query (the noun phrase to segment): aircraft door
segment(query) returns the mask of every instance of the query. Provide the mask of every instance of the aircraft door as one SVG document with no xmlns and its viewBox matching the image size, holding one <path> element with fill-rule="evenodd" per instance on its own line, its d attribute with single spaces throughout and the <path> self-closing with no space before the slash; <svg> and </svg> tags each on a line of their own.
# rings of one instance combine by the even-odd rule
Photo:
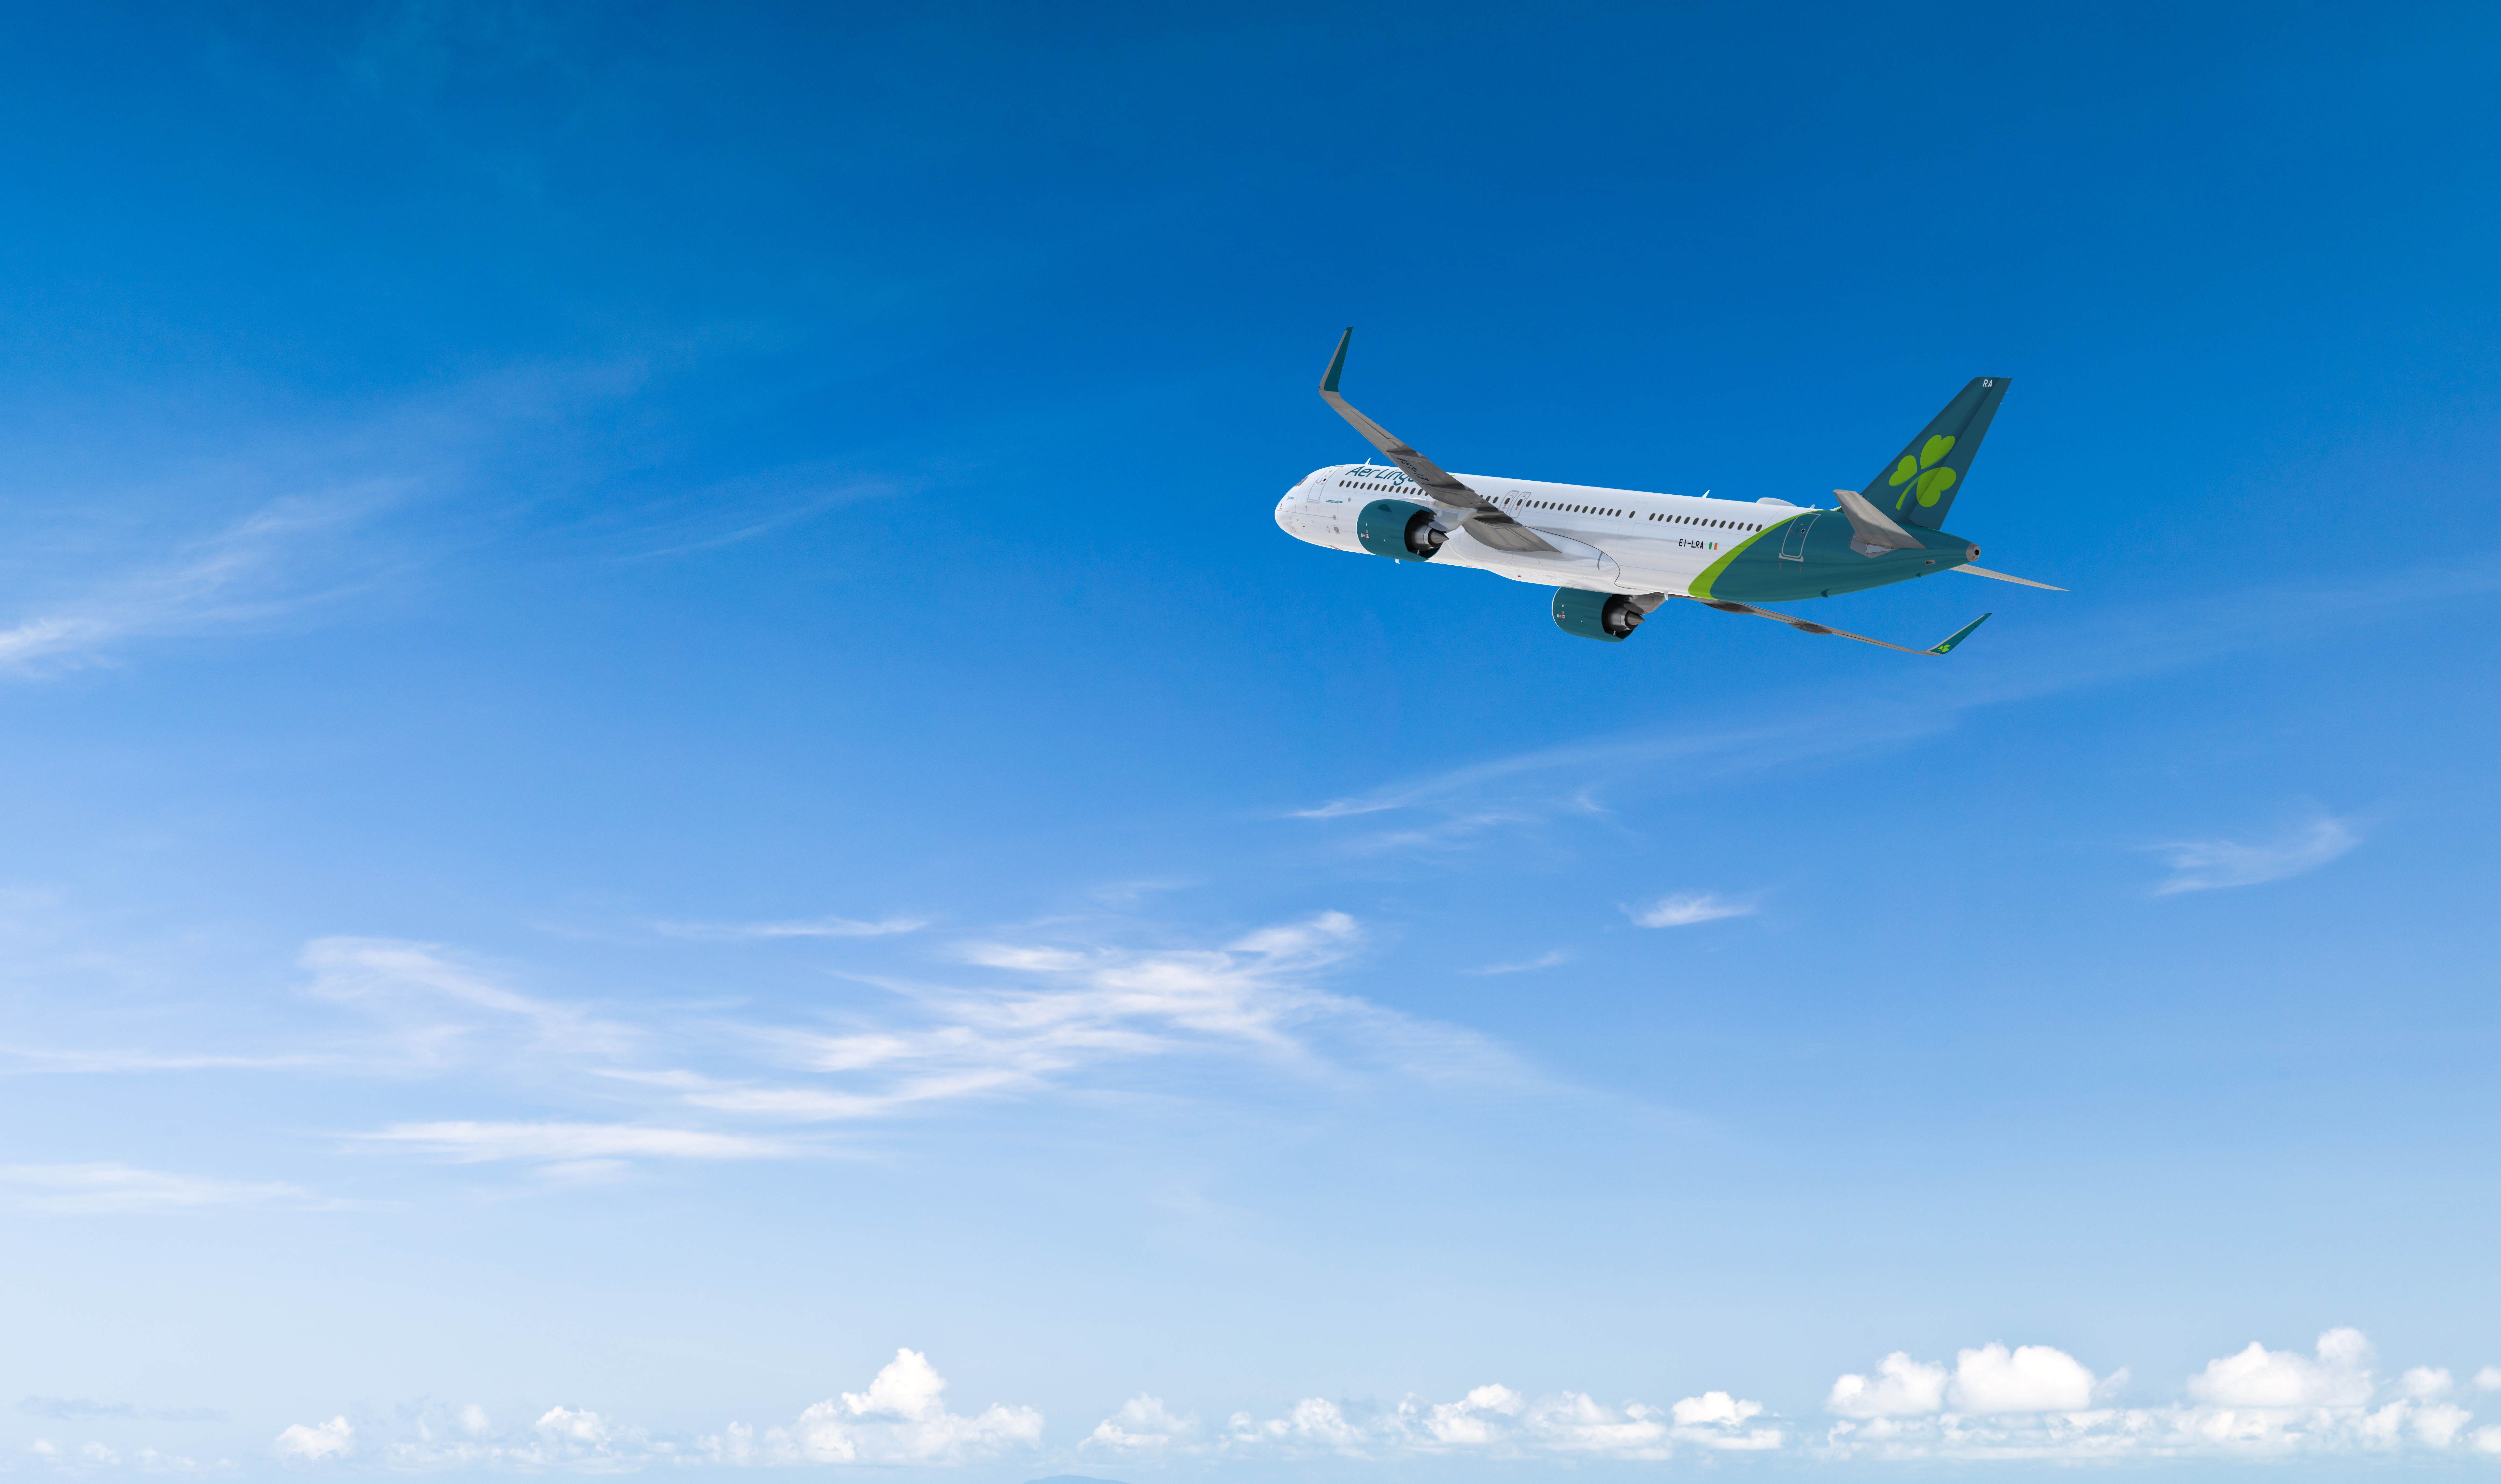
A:
<svg viewBox="0 0 2501 1484">
<path fill-rule="evenodd" d="M 1779 556 L 1782 559 L 1804 562 L 1809 534 L 1823 513 L 1815 513 L 1792 518 L 1784 534 Z"/>
</svg>

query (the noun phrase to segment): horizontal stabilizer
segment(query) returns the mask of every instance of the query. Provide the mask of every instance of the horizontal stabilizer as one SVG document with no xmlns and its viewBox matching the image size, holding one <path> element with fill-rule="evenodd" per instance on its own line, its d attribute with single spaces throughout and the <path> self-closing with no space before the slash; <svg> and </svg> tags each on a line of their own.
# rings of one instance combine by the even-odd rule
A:
<svg viewBox="0 0 2501 1484">
<path fill-rule="evenodd" d="M 1889 551 L 1921 549 L 1925 544 L 1913 536 L 1857 491 L 1836 489 L 1834 492 L 1852 530 L 1851 548 L 1863 556 L 1872 557 Z"/>
<path fill-rule="evenodd" d="M 1968 574 L 2029 586 L 2050 590 L 2064 591 L 2071 590 L 2062 588 L 1987 569 L 1983 569 L 1966 564 L 1951 569 Z"/>
</svg>

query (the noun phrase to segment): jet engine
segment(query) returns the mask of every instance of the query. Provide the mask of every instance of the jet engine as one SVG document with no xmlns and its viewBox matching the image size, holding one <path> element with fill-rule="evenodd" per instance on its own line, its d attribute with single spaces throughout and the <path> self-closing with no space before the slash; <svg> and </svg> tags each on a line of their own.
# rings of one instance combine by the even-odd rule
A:
<svg viewBox="0 0 2501 1484">
<path fill-rule="evenodd" d="M 1408 500 L 1381 499 L 1368 503 L 1357 516 L 1357 543 L 1369 553 L 1397 560 L 1423 561 L 1434 557 L 1448 534 L 1433 527 L 1433 513 L 1426 507 Z"/>
<path fill-rule="evenodd" d="M 1553 620 L 1565 633 L 1605 642 L 1621 642 L 1645 620 L 1648 611 L 1633 597 L 1568 588 L 1556 589 L 1552 604 Z"/>
</svg>

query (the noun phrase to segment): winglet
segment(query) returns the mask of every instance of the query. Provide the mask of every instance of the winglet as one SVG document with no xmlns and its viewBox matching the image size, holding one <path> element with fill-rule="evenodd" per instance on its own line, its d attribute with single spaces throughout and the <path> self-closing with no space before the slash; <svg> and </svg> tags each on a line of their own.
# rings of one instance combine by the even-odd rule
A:
<svg viewBox="0 0 2501 1484">
<path fill-rule="evenodd" d="M 1950 652 L 1992 615 L 1984 612 L 1981 617 L 1961 628 L 1927 652 L 1933 655 L 1943 655 Z"/>
<path fill-rule="evenodd" d="M 1342 335 L 1317 392 L 1359 435 L 1395 464 L 1441 511 L 1464 511 L 1467 527 L 1479 540 L 1501 551 L 1554 553 L 1556 549 L 1496 505 L 1354 408 L 1337 389 L 1351 332 L 1351 326 Z"/>
<path fill-rule="evenodd" d="M 1319 388 L 1323 393 L 1338 391 L 1340 376 L 1351 334 L 1351 325 L 1345 331 L 1334 353 Z"/>
</svg>

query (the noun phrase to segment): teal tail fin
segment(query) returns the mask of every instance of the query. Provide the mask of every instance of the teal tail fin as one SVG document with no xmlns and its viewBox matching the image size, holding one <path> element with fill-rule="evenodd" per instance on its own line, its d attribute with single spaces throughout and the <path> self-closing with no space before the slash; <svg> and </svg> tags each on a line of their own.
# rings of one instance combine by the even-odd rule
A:
<svg viewBox="0 0 2501 1484">
<path fill-rule="evenodd" d="M 2010 382 L 2006 377 L 1985 377 L 1973 379 L 1862 491 L 1868 502 L 1899 521 L 1934 529 L 1941 527 Z"/>
</svg>

